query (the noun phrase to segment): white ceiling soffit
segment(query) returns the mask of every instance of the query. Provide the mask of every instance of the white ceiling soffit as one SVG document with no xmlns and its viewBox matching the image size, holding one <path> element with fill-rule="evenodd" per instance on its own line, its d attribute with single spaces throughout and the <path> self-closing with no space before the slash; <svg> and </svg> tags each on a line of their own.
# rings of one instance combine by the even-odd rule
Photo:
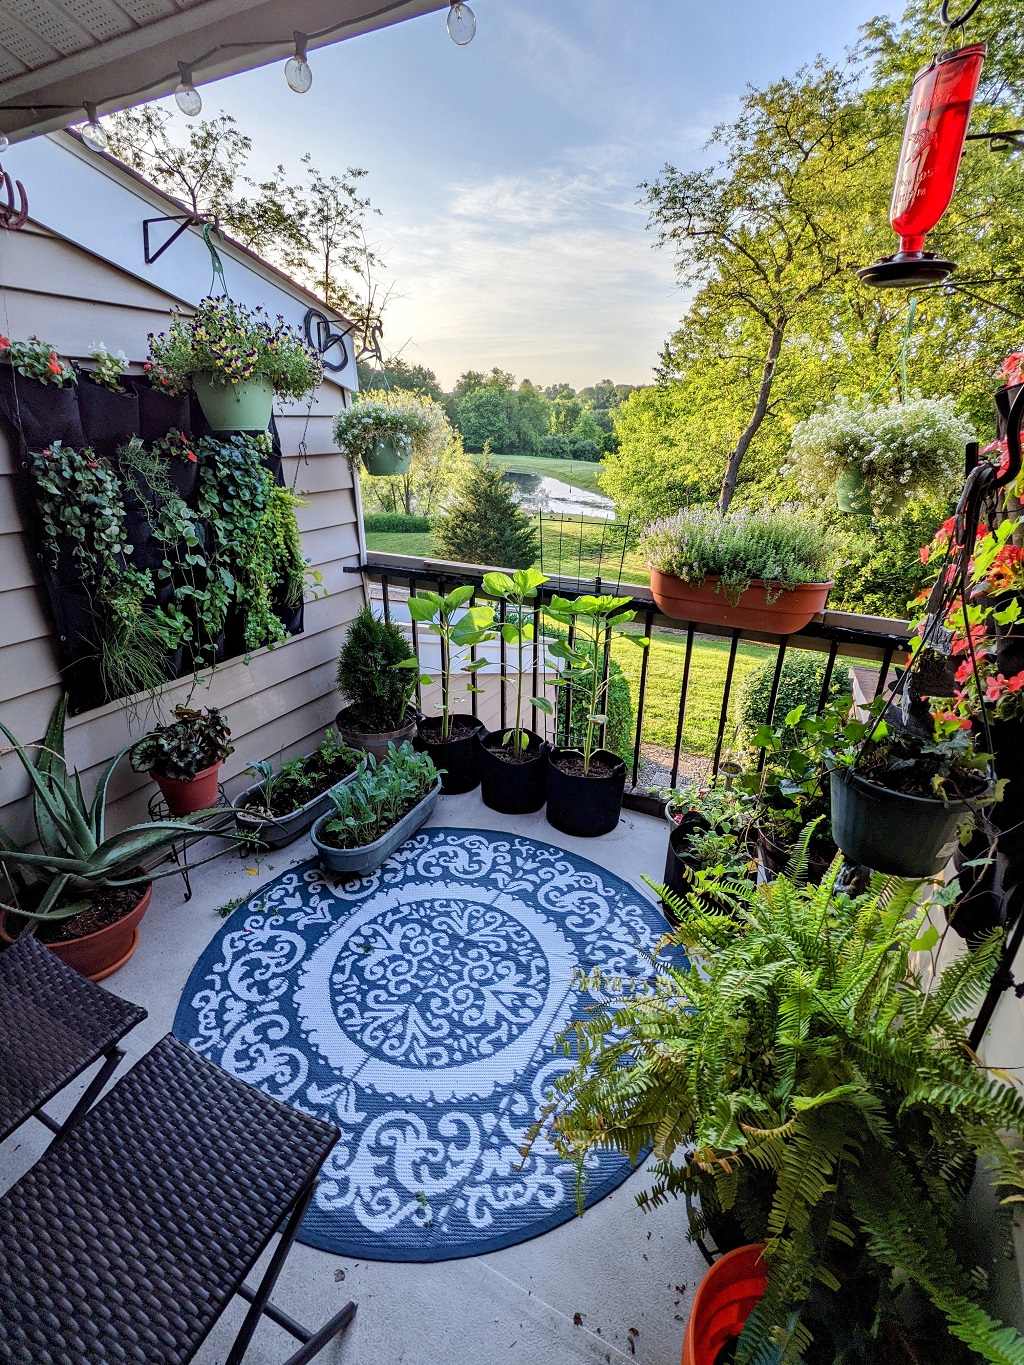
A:
<svg viewBox="0 0 1024 1365">
<path fill-rule="evenodd" d="M 448 0 L 0 0 L 0 128 L 13 142 L 84 120 L 83 104 L 94 103 L 101 114 L 170 94 L 179 81 L 178 62 L 192 63 L 196 85 L 289 57 L 293 49 L 292 30 L 310 35 L 310 49 L 446 7 Z"/>
</svg>

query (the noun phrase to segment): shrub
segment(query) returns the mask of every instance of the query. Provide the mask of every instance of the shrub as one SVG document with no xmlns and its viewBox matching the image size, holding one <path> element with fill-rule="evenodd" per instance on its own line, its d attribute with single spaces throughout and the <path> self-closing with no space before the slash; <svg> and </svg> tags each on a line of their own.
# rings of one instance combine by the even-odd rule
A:
<svg viewBox="0 0 1024 1365">
<path fill-rule="evenodd" d="M 337 671 L 338 687 L 348 701 L 353 722 L 369 734 L 385 733 L 399 729 L 404 722 L 406 709 L 416 685 L 416 671 L 395 666 L 414 657 L 413 650 L 401 629 L 396 624 L 377 619 L 367 602 L 351 623 L 339 656 Z"/>
<path fill-rule="evenodd" d="M 868 486 L 872 503 L 880 510 L 903 505 L 914 495 L 948 493 L 962 478 L 965 444 L 975 436 L 970 423 L 958 415 L 953 398 L 933 399 L 917 395 L 909 401 L 875 405 L 868 401 L 852 404 L 846 397 L 797 424 L 793 431 L 789 472 L 796 472 L 803 488 L 818 496 L 830 494 L 838 476 L 848 471 L 861 475 Z"/>
<path fill-rule="evenodd" d="M 571 452 L 571 458 L 576 461 L 599 462 L 603 453 L 601 445 L 588 437 L 579 437 L 570 439 Z"/>
<path fill-rule="evenodd" d="M 429 533 L 431 529 L 431 520 L 428 516 L 410 515 L 402 513 L 373 513 L 364 515 L 364 528 L 367 533 Z"/>
<path fill-rule="evenodd" d="M 784 659 L 773 716 L 776 724 L 798 706 L 804 705 L 808 715 L 816 715 L 827 664 L 826 656 L 801 651 L 788 653 Z M 743 681 L 740 689 L 738 714 L 741 731 L 751 741 L 759 725 L 767 724 L 767 714 L 776 664 L 772 658 L 751 671 Z M 832 700 L 849 692 L 848 669 L 837 659 L 825 701 Z"/>
<path fill-rule="evenodd" d="M 708 575 L 718 576 L 729 601 L 734 605 L 753 579 L 771 580 L 788 589 L 803 583 L 824 581 L 830 553 L 820 526 L 792 508 L 753 510 L 742 509 L 722 515 L 712 508 L 700 506 L 685 509 L 646 528 L 641 539 L 641 549 L 648 567 L 700 586 Z"/>
<path fill-rule="evenodd" d="M 572 456 L 569 439 L 565 434 L 551 434 L 541 437 L 538 446 L 538 454 L 550 459 L 570 460 Z"/>
<path fill-rule="evenodd" d="M 518 506 L 515 488 L 505 480 L 505 466 L 490 463 L 486 458 L 475 461 L 456 490 L 452 503 L 434 523 L 433 529 L 439 555 L 458 561 L 514 570 L 531 567 L 537 557 L 538 545 L 537 531 L 527 514 Z"/>
</svg>

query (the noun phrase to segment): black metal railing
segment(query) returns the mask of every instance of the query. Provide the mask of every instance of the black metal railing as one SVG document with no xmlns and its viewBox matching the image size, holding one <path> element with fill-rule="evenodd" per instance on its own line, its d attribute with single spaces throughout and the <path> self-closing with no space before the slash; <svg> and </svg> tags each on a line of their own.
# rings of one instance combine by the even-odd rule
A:
<svg viewBox="0 0 1024 1365">
<path fill-rule="evenodd" d="M 818 703 L 823 706 L 830 693 L 837 665 L 842 659 L 862 665 L 865 699 L 880 693 L 894 662 L 901 663 L 908 644 L 907 623 L 846 613 L 826 613 L 797 634 L 786 636 L 724 628 L 666 618 L 660 613 L 647 588 L 636 584 L 554 577 L 541 588 L 531 609 L 536 641 L 553 634 L 543 612 L 553 595 L 575 596 L 579 591 L 612 593 L 629 599 L 629 608 L 636 613 L 636 633 L 649 641 L 640 650 L 638 666 L 628 679 L 633 715 L 626 804 L 636 809 L 655 811 L 657 803 L 648 793 L 652 787 L 676 786 L 681 778 L 718 775 L 736 726 L 734 711 L 739 650 L 755 645 L 765 650 L 761 665 L 775 657 L 765 721 L 773 721 L 782 683 L 785 660 L 796 651 L 826 655 Z M 363 573 L 386 618 L 392 619 L 396 602 L 423 588 L 447 593 L 458 585 L 471 584 L 475 590 L 471 603 L 488 599 L 482 588 L 485 568 L 370 552 L 364 565 L 349 571 Z M 707 668 L 709 649 L 718 653 L 727 646 L 721 693 L 694 737 L 693 707 L 701 670 Z M 566 745 L 575 738 L 572 699 L 564 689 L 554 724 L 532 707 L 531 727 Z M 499 707 L 501 727 L 508 724 L 507 650 L 499 633 Z M 653 679 L 660 689 L 661 740 L 675 728 L 671 744 L 654 742 L 650 697 Z M 614 656 L 610 631 L 602 647 L 603 682 L 622 664 Z M 669 667 L 652 667 L 655 643 L 672 643 L 674 658 L 657 657 Z M 540 649 L 534 648 L 532 666 L 533 696 L 541 686 Z M 413 647 L 419 652 L 422 628 L 410 620 Z M 507 609 L 503 602 L 496 604 L 499 623 L 505 623 Z M 479 716 L 479 693 L 472 693 L 472 715 Z M 575 644 L 575 632 L 569 627 L 568 644 Z"/>
</svg>

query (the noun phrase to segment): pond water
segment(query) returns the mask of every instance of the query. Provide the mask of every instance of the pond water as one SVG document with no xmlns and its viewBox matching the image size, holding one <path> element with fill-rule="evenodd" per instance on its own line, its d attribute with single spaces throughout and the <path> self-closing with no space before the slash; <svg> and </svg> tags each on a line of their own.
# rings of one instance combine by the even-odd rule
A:
<svg viewBox="0 0 1024 1365">
<path fill-rule="evenodd" d="M 505 478 L 519 489 L 521 506 L 527 511 L 569 515 L 609 520 L 614 520 L 615 508 L 612 500 L 600 494 L 587 491 L 549 476 L 541 476 L 522 471 L 507 471 Z"/>
</svg>

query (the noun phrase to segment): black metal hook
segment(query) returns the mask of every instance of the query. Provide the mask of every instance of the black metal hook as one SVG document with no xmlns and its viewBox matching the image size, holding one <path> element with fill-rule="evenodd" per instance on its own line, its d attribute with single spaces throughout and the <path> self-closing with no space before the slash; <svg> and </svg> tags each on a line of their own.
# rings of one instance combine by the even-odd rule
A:
<svg viewBox="0 0 1024 1365">
<path fill-rule="evenodd" d="M 0 228 L 14 231 L 23 227 L 28 220 L 28 204 L 25 189 L 20 181 L 13 182 L 9 174 L 0 166 L 0 185 L 6 198 L 6 203 L 0 203 Z M 18 207 L 15 206 L 15 186 L 18 193 Z"/>
<path fill-rule="evenodd" d="M 949 14 L 949 0 L 942 0 L 941 13 L 941 21 L 946 27 L 951 29 L 964 26 L 974 14 L 981 4 L 981 0 L 974 0 L 960 16 L 950 19 Z"/>
</svg>

